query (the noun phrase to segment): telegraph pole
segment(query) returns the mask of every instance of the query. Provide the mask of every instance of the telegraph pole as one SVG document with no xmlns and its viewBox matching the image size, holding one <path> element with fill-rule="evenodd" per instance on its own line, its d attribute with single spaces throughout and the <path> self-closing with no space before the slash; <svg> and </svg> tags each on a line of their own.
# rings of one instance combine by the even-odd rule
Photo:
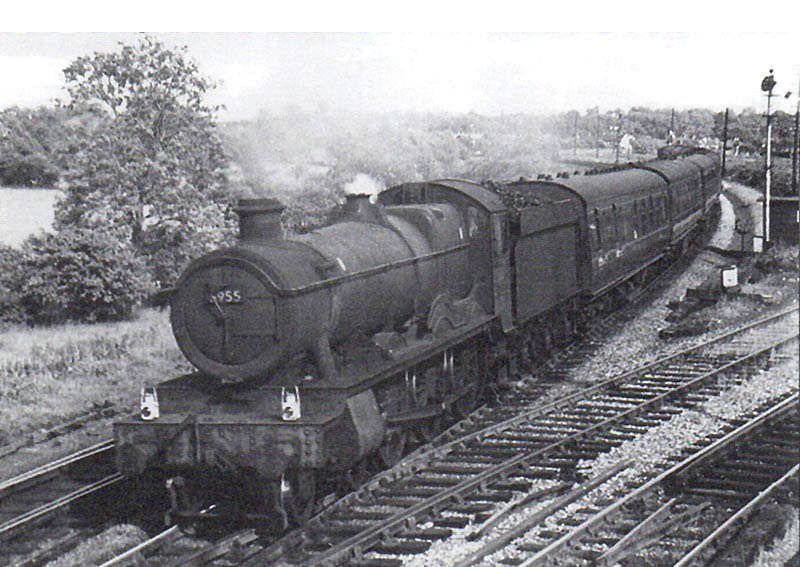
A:
<svg viewBox="0 0 800 567">
<path fill-rule="evenodd" d="M 726 169 L 726 157 L 727 149 L 728 129 L 729 109 L 726 107 L 724 119 L 723 134 L 723 141 L 722 164 L 722 169 L 721 176 L 724 177 Z"/>
<path fill-rule="evenodd" d="M 599 159 L 600 139 L 601 131 L 600 112 L 598 107 L 596 127 L 596 159 Z"/>
<path fill-rule="evenodd" d="M 667 138 L 667 142 L 669 145 L 672 141 L 673 136 L 674 137 L 678 137 L 675 135 L 674 125 L 675 115 L 675 111 L 674 107 L 671 111 L 671 114 L 669 132 Z"/>
<path fill-rule="evenodd" d="M 577 155 L 578 137 L 579 137 L 578 130 L 578 124 L 579 112 L 576 112 L 574 123 L 574 148 L 573 155 Z"/>
<path fill-rule="evenodd" d="M 792 193 L 796 195 L 798 192 L 798 151 L 800 151 L 798 143 L 798 128 L 800 121 L 800 74 L 798 78 L 797 104 L 795 116 L 792 161 Z"/>
<path fill-rule="evenodd" d="M 765 178 L 765 185 L 762 226 L 762 233 L 765 245 L 766 246 L 770 239 L 770 221 L 769 217 L 770 213 L 771 182 L 771 99 L 773 96 L 773 90 L 776 85 L 773 73 L 773 69 L 770 69 L 770 74 L 764 77 L 761 84 L 762 91 L 767 93 L 766 136 Z"/>
</svg>

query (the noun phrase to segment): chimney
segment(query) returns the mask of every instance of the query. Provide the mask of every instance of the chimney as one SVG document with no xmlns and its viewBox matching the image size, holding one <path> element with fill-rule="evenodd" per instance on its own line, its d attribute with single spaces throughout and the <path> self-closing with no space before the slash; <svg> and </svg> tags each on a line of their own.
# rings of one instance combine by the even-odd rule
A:
<svg viewBox="0 0 800 567">
<path fill-rule="evenodd" d="M 348 216 L 354 217 L 358 220 L 364 222 L 370 222 L 380 224 L 384 224 L 383 212 L 381 207 L 370 202 L 370 194 L 347 194 L 346 197 L 345 211 Z"/>
<path fill-rule="evenodd" d="M 278 239 L 283 238 L 283 233 L 280 218 L 285 207 L 278 200 L 267 198 L 257 199 L 240 199 L 235 210 L 239 216 L 239 239 L 247 241 L 251 240 Z"/>
</svg>

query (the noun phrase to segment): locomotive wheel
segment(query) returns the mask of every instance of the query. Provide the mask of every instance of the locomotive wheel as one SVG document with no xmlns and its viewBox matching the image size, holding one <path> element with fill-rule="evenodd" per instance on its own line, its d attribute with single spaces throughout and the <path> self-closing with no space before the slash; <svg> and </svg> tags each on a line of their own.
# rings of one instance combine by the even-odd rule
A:
<svg viewBox="0 0 800 567">
<path fill-rule="evenodd" d="M 476 353 L 471 349 L 467 349 L 459 355 L 460 362 L 459 366 L 456 370 L 456 385 L 455 392 L 465 392 L 454 404 L 454 409 L 457 416 L 461 418 L 467 417 L 475 407 L 478 400 L 480 387 L 479 383 L 478 360 Z"/>
<path fill-rule="evenodd" d="M 438 377 L 436 369 L 430 369 L 422 374 L 420 382 L 418 384 L 416 403 L 416 407 L 424 407 L 433 402 L 437 399 L 436 390 L 437 381 Z M 418 442 L 425 443 L 429 442 L 441 432 L 442 426 L 442 420 L 441 416 L 435 416 L 423 421 L 417 422 L 414 426 L 413 430 L 415 438 Z"/>
<path fill-rule="evenodd" d="M 310 469 L 301 469 L 287 474 L 284 479 L 284 483 L 288 484 L 289 492 L 284 492 L 283 503 L 289 523 L 293 525 L 301 525 L 308 521 L 313 515 L 316 502 L 316 474 L 314 470 Z"/>
<path fill-rule="evenodd" d="M 389 428 L 386 432 L 384 440 L 378 450 L 381 460 L 386 467 L 390 467 L 399 462 L 403 455 L 408 441 L 408 431 L 400 428 Z"/>
</svg>

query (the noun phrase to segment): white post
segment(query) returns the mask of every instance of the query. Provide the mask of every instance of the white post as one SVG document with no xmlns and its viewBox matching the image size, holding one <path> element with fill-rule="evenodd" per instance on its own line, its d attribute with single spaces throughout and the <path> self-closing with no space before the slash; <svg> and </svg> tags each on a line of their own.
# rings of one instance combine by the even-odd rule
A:
<svg viewBox="0 0 800 567">
<path fill-rule="evenodd" d="M 770 242 L 770 209 L 771 187 L 771 136 L 772 124 L 768 117 L 767 134 L 766 157 L 765 197 L 765 204 L 764 211 L 765 215 L 764 224 L 764 238 L 765 242 Z"/>
</svg>

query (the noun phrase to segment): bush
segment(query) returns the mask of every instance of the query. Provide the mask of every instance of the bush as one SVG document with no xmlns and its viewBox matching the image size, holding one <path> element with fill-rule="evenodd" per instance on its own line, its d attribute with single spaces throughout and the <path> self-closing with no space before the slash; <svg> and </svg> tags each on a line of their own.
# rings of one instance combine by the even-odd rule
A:
<svg viewBox="0 0 800 567">
<path fill-rule="evenodd" d="M 57 233 L 31 237 L 23 244 L 23 255 L 20 269 L 24 277 L 16 282 L 15 294 L 21 307 L 31 322 L 49 324 L 70 321 L 94 322 L 120 320 L 130 316 L 134 307 L 152 290 L 151 279 L 144 264 L 129 246 L 98 232 L 82 229 L 67 229 Z"/>
<path fill-rule="evenodd" d="M 733 159 L 726 169 L 726 177 L 741 184 L 763 191 L 765 184 L 765 165 L 762 157 L 746 160 L 740 159 Z M 792 196 L 791 185 L 791 161 L 787 159 L 776 158 L 772 165 L 771 188 L 772 196 Z"/>
<path fill-rule="evenodd" d="M 22 251 L 0 244 L 0 322 L 13 323 L 29 323 L 29 316 L 20 303 L 20 296 L 19 291 L 24 278 L 22 267 L 25 255 Z"/>
</svg>

